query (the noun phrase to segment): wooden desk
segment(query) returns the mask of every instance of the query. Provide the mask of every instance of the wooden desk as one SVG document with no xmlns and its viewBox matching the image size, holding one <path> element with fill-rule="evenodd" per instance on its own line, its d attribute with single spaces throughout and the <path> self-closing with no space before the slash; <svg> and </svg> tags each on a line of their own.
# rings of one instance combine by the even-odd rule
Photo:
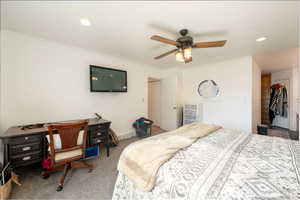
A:
<svg viewBox="0 0 300 200">
<path fill-rule="evenodd" d="M 22 130 L 22 126 L 18 126 L 10 127 L 0 138 L 3 142 L 4 146 L 4 165 L 10 161 L 13 168 L 24 166 L 35 163 L 40 163 L 43 159 L 47 157 L 48 151 L 48 143 L 46 137 L 48 133 L 47 124 L 51 123 L 46 123 L 42 128 L 38 128 Z M 98 145 L 103 142 L 106 147 L 108 157 L 109 155 L 109 134 L 108 132 L 111 122 L 104 119 L 90 118 L 89 121 L 88 128 L 87 147 Z M 55 123 L 74 122 L 79 120 L 71 120 L 73 121 L 53 122 Z"/>
</svg>

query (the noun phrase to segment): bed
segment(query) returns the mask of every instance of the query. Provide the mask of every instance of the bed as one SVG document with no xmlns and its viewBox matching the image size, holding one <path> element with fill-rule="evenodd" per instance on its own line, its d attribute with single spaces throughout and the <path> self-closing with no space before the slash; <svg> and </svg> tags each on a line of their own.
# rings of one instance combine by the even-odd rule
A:
<svg viewBox="0 0 300 200">
<path fill-rule="evenodd" d="M 143 192 L 136 188 L 131 180 L 120 171 L 116 181 L 112 200 L 144 200 L 185 199 L 194 200 L 198 199 L 213 200 L 241 199 L 245 200 L 250 199 L 268 200 L 295 199 L 300 199 L 300 142 L 280 138 L 246 133 L 222 128 L 206 136 L 199 139 L 190 146 L 179 150 L 171 159 L 166 162 L 159 168 L 154 188 L 148 192 Z"/>
</svg>

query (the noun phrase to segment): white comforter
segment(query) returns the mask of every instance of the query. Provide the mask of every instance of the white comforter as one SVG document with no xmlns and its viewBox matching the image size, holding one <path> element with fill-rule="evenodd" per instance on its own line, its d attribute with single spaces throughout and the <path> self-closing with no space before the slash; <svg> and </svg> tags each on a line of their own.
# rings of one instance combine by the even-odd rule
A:
<svg viewBox="0 0 300 200">
<path fill-rule="evenodd" d="M 298 142 L 274 137 L 249 134 L 225 129 L 221 129 L 205 137 L 201 138 L 192 145 L 176 153 L 174 157 L 159 168 L 155 186 L 151 192 L 142 192 L 135 188 L 133 184 L 126 176 L 119 172 L 114 191 L 113 200 L 160 200 L 169 199 L 210 200 L 241 199 L 245 200 L 250 199 L 268 200 L 285 199 L 300 199 L 300 143 Z"/>
</svg>

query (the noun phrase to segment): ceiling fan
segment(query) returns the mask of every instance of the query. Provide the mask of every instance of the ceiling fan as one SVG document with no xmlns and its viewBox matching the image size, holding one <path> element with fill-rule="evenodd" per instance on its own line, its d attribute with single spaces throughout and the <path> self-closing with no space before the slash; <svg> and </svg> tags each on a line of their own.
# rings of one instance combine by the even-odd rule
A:
<svg viewBox="0 0 300 200">
<path fill-rule="evenodd" d="M 159 59 L 171 54 L 175 53 L 176 57 L 176 60 L 181 62 L 188 63 L 192 61 L 192 56 L 191 52 L 192 48 L 202 48 L 219 47 L 223 47 L 225 44 L 227 40 L 216 41 L 206 42 L 193 43 L 193 39 L 192 37 L 187 35 L 188 34 L 188 30 L 187 29 L 183 29 L 179 31 L 179 32 L 181 36 L 175 41 L 176 40 L 171 40 L 157 35 L 153 35 L 150 39 L 154 40 L 168 44 L 172 45 L 177 47 L 177 48 L 160 55 L 156 57 L 153 58 L 155 59 Z"/>
</svg>

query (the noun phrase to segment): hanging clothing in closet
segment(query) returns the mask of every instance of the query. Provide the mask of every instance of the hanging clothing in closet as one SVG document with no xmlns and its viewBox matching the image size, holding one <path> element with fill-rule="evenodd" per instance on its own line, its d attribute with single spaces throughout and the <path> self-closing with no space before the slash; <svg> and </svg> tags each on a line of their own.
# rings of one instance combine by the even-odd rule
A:
<svg viewBox="0 0 300 200">
<path fill-rule="evenodd" d="M 288 117 L 288 101 L 287 90 L 285 86 L 283 85 L 277 84 L 275 84 L 271 86 L 270 95 L 269 114 L 269 116 L 271 124 L 276 116 Z"/>
</svg>

